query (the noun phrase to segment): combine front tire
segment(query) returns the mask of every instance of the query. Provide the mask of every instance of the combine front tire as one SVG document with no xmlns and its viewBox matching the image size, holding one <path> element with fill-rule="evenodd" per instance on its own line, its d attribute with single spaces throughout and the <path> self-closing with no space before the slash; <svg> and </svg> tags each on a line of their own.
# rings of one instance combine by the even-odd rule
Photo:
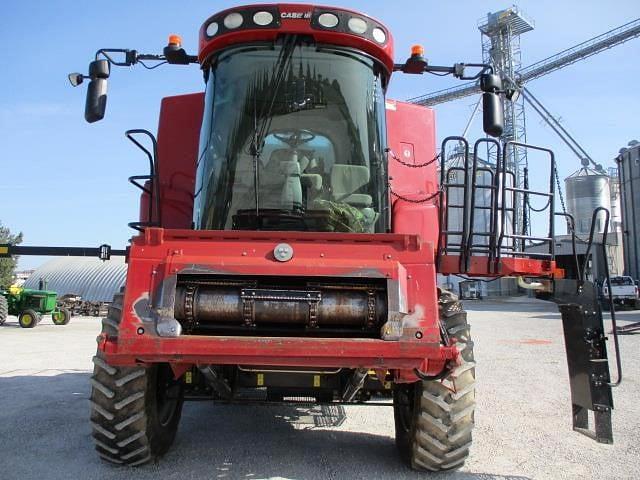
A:
<svg viewBox="0 0 640 480">
<path fill-rule="evenodd" d="M 39 323 L 41 318 L 39 314 L 34 310 L 30 309 L 26 309 L 20 313 L 18 319 L 19 323 L 22 328 L 33 328 Z"/>
<path fill-rule="evenodd" d="M 8 317 L 8 302 L 6 298 L 2 295 L 0 295 L 0 325 L 4 324 L 6 320 Z"/>
<path fill-rule="evenodd" d="M 181 413 L 183 400 L 181 383 L 175 381 L 171 368 L 164 364 L 156 364 L 146 367 L 116 367 L 107 363 L 101 351 L 93 359 L 94 371 L 91 381 L 91 421 L 95 446 L 100 457 L 112 463 L 132 466 L 141 465 L 161 456 L 169 449 L 175 437 Z M 122 295 L 118 294 L 110 306 L 107 318 L 103 319 L 103 332 L 110 336 L 117 335 L 121 312 Z"/>
<path fill-rule="evenodd" d="M 440 317 L 451 341 L 457 345 L 461 354 L 461 363 L 440 380 L 422 381 L 407 385 L 396 385 L 394 392 L 394 412 L 396 431 L 396 444 L 404 460 L 415 470 L 432 471 L 450 470 L 461 466 L 469 454 L 474 423 L 475 393 L 475 366 L 472 343 L 466 318 L 466 314 L 456 296 L 443 290 L 439 299 Z"/>
</svg>

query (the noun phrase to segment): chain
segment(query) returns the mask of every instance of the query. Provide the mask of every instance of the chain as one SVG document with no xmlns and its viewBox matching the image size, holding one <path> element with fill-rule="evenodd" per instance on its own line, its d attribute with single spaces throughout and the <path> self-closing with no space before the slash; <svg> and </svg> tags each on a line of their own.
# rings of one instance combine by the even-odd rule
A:
<svg viewBox="0 0 640 480">
<path fill-rule="evenodd" d="M 560 180 L 559 178 L 558 169 L 554 163 L 554 173 L 558 194 L 562 209 L 562 212 L 566 215 L 567 212 Z M 578 238 L 574 228 L 572 226 L 571 222 L 568 217 L 565 216 L 565 219 L 568 233 L 572 234 L 574 237 Z"/>
<path fill-rule="evenodd" d="M 438 154 L 433 158 L 425 163 L 419 164 L 411 164 L 403 161 L 395 154 L 391 148 L 386 148 L 385 151 L 388 154 L 395 160 L 402 165 L 411 168 L 423 168 L 428 166 L 434 163 L 440 158 L 440 154 Z M 395 197 L 406 202 L 418 204 L 427 202 L 434 199 L 440 194 L 440 190 L 422 199 L 411 199 L 403 196 L 393 191 L 390 184 L 388 186 L 390 194 Z"/>
<path fill-rule="evenodd" d="M 424 198 L 420 199 L 411 199 L 403 196 L 393 191 L 390 184 L 388 185 L 389 191 L 393 196 L 399 199 L 409 203 L 413 203 L 418 204 L 427 202 L 437 197 L 441 193 L 441 189 L 428 196 Z"/>
<path fill-rule="evenodd" d="M 558 193 L 562 208 L 563 213 L 566 214 L 567 212 L 565 203 L 558 172 L 558 171 L 554 164 L 554 172 L 556 183 L 558 189 Z M 581 242 L 586 244 L 590 242 L 585 239 L 578 236 L 574 227 L 569 219 L 565 216 L 567 225 L 567 231 L 573 235 L 577 239 Z"/>
<path fill-rule="evenodd" d="M 557 168 L 554 163 L 554 174 L 558 191 L 559 198 L 561 203 L 563 213 L 566 214 L 566 208 L 563 194 L 561 185 Z"/>
<path fill-rule="evenodd" d="M 438 154 L 432 159 L 424 163 L 420 164 L 413 164 L 406 162 L 402 160 L 395 154 L 391 148 L 386 148 L 385 151 L 388 154 L 395 160 L 402 165 L 411 168 L 422 168 L 430 165 L 437 161 L 440 157 L 440 154 Z"/>
</svg>

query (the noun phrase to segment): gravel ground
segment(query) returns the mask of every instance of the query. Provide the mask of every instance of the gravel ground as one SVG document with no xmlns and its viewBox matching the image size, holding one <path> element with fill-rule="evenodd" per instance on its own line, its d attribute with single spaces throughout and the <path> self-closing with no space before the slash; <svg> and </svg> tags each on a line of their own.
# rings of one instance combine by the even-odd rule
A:
<svg viewBox="0 0 640 480">
<path fill-rule="evenodd" d="M 405 468 L 395 453 L 392 409 L 385 407 L 327 407 L 311 409 L 287 407 L 215 406 L 205 402 L 186 403 L 174 449 L 159 463 L 132 470 L 102 463 L 92 449 L 88 419 L 88 380 L 99 322 L 97 318 L 75 317 L 68 326 L 54 326 L 49 318 L 32 330 L 21 329 L 12 316 L 0 330 L 0 403 L 0 477 L 4 479 L 124 479 L 134 476 L 141 479 L 255 479 L 274 478 L 297 479 L 415 479 L 424 477 Z M 568 380 L 559 314 L 551 303 L 517 299 L 501 302 L 467 302 L 476 348 L 478 388 L 474 444 L 470 458 L 460 471 L 432 476 L 437 479 L 640 479 L 640 335 L 621 337 L 625 376 L 622 386 L 614 391 L 614 446 L 602 445 L 571 430 Z M 621 324 L 640 320 L 640 312 L 621 312 Z"/>
</svg>

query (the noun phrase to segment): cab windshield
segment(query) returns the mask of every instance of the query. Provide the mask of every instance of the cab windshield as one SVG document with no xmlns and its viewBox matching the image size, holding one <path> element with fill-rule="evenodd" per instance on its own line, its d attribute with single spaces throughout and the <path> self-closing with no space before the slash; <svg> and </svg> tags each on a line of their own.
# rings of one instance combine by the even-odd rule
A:
<svg viewBox="0 0 640 480">
<path fill-rule="evenodd" d="M 384 101 L 385 73 L 375 60 L 355 51 L 306 43 L 293 35 L 275 44 L 246 45 L 225 50 L 214 59 L 206 73 L 207 81 L 196 183 L 194 221 L 195 229 L 234 230 L 284 230 L 353 232 L 360 233 L 385 231 L 387 212 L 385 156 L 386 135 Z"/>
</svg>

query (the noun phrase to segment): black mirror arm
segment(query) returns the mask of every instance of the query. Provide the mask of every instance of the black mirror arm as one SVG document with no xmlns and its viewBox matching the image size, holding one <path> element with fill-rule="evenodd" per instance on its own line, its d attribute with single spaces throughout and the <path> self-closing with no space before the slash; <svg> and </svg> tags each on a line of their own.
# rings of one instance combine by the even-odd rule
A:
<svg viewBox="0 0 640 480">
<path fill-rule="evenodd" d="M 492 65 L 488 64 L 481 64 L 471 63 L 469 64 L 459 63 L 454 65 L 454 68 L 458 68 L 458 72 L 454 73 L 454 76 L 462 80 L 476 80 L 481 79 L 482 75 L 489 74 L 494 74 L 494 69 Z M 465 67 L 478 68 L 480 69 L 473 75 L 465 75 Z"/>
<path fill-rule="evenodd" d="M 95 55 L 96 59 L 103 57 L 112 65 L 117 66 L 132 66 L 139 63 L 149 70 L 166 63 L 173 64 L 184 64 L 199 63 L 197 56 L 187 54 L 183 48 L 172 48 L 172 46 L 165 47 L 163 55 L 151 54 L 140 54 L 137 50 L 108 48 L 98 50 Z M 143 63 L 145 61 L 155 61 L 160 63 L 150 67 Z M 112 54 L 124 54 L 124 60 L 118 60 Z"/>
<path fill-rule="evenodd" d="M 471 63 L 467 64 L 463 63 L 457 63 L 450 67 L 446 66 L 429 65 L 424 57 L 418 56 L 409 58 L 404 64 L 394 64 L 394 71 L 401 71 L 405 73 L 414 74 L 430 73 L 438 75 L 451 75 L 462 80 L 477 80 L 485 73 L 493 74 L 495 69 L 489 64 L 485 64 Z M 473 75 L 465 75 L 465 70 L 468 67 L 481 69 Z"/>
<path fill-rule="evenodd" d="M 136 50 L 124 49 L 107 48 L 103 49 L 99 49 L 95 55 L 95 60 L 99 60 L 101 56 L 105 58 L 111 65 L 116 66 L 131 66 L 137 63 L 137 57 L 138 55 Z M 118 53 L 124 54 L 124 61 L 120 61 L 116 60 L 112 55 Z"/>
</svg>

